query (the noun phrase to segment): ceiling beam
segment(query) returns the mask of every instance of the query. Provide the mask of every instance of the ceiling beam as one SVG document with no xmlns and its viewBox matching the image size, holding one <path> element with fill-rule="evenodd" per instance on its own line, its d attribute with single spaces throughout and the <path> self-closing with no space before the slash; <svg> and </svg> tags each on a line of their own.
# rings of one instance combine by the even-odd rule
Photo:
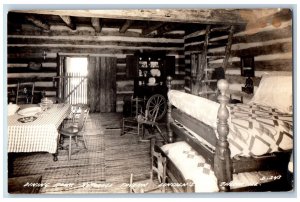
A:
<svg viewBox="0 0 300 202">
<path fill-rule="evenodd" d="M 124 24 L 120 27 L 119 32 L 121 33 L 125 33 L 131 25 L 133 22 L 132 20 L 126 20 Z"/>
<path fill-rule="evenodd" d="M 164 25 L 164 23 L 163 22 L 159 22 L 151 26 L 149 26 L 142 30 L 142 35 L 146 36 L 147 35 L 156 30 L 160 27 Z"/>
<path fill-rule="evenodd" d="M 16 10 L 12 12 L 29 13 L 57 15 L 65 15 L 83 17 L 111 18 L 114 19 L 141 20 L 154 21 L 177 22 L 193 23 L 210 24 L 245 24 L 247 19 L 244 19 L 242 15 L 245 15 L 245 13 L 251 13 L 254 9 L 141 9 L 137 10 L 131 9 L 125 10 Z M 266 10 L 267 13 L 272 13 L 270 12 L 277 9 L 256 9 L 259 10 Z"/>
<path fill-rule="evenodd" d="M 25 19 L 33 24 L 44 31 L 46 31 L 46 32 L 50 31 L 50 26 L 47 24 L 38 19 L 32 15 L 29 15 L 25 17 Z"/>
<path fill-rule="evenodd" d="M 96 33 L 100 33 L 102 29 L 102 24 L 100 19 L 98 18 L 91 18 L 91 22 L 92 26 L 94 29 Z"/>
<path fill-rule="evenodd" d="M 72 20 L 70 16 L 64 15 L 60 15 L 60 17 L 69 28 L 73 30 L 76 30 L 76 26 Z"/>
</svg>

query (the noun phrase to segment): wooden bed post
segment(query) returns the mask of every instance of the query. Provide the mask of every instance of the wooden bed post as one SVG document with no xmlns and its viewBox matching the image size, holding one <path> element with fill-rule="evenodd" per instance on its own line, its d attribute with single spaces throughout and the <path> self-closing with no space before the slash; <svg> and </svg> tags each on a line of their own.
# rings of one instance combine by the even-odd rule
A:
<svg viewBox="0 0 300 202">
<path fill-rule="evenodd" d="M 171 143 L 174 141 L 173 138 L 173 133 L 171 129 L 170 124 L 172 121 L 171 111 L 172 105 L 169 100 L 169 98 L 167 102 L 168 107 L 167 114 L 167 128 L 168 138 L 168 142 Z M 171 89 L 171 84 L 172 78 L 173 77 L 169 76 L 167 78 L 167 83 L 168 93 Z"/>
<path fill-rule="evenodd" d="M 218 116 L 217 131 L 219 136 L 217 141 L 216 150 L 214 158 L 214 171 L 216 176 L 218 180 L 218 186 L 220 191 L 229 191 L 230 189 L 228 182 L 232 181 L 232 165 L 230 155 L 229 142 L 228 144 L 227 138 L 229 131 L 229 127 L 227 121 L 227 120 L 229 116 L 229 112 L 226 106 L 229 100 L 229 99 L 225 94 L 225 93 L 228 88 L 228 83 L 226 80 L 222 79 L 220 80 L 219 80 L 217 85 L 219 90 L 220 90 L 220 95 L 218 96 L 218 100 L 220 103 L 220 107 L 218 111 Z M 222 183 L 226 183 L 225 185 Z"/>
</svg>

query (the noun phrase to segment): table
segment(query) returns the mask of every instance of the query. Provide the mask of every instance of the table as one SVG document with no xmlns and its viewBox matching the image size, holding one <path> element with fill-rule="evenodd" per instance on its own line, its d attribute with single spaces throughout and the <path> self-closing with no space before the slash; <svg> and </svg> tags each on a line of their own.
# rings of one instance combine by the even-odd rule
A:
<svg viewBox="0 0 300 202">
<path fill-rule="evenodd" d="M 23 116 L 16 114 L 8 117 L 8 152 L 48 152 L 53 154 L 57 161 L 57 154 L 58 140 L 59 134 L 57 129 L 66 117 L 70 114 L 71 108 L 70 104 L 54 104 L 51 109 L 41 113 L 35 121 L 27 123 L 22 123 L 17 120 Z M 34 105 L 22 105 L 21 108 L 29 107 Z"/>
</svg>

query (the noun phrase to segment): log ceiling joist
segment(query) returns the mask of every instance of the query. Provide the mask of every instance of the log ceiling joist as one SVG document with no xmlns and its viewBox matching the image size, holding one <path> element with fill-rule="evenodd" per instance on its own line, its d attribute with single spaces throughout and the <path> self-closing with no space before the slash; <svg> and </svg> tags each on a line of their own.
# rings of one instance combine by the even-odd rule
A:
<svg viewBox="0 0 300 202">
<path fill-rule="evenodd" d="M 254 10 L 236 9 L 146 9 L 134 10 L 129 9 L 127 10 L 16 10 L 12 12 L 27 13 L 43 14 L 56 15 L 64 15 L 82 17 L 86 17 L 107 18 L 116 19 L 139 20 L 155 21 L 174 22 L 194 23 L 209 24 L 245 24 L 246 20 L 242 17 L 246 14 L 250 13 Z"/>
<path fill-rule="evenodd" d="M 29 16 L 26 16 L 26 20 L 30 22 L 36 26 L 44 31 L 48 32 L 49 30 L 50 32 L 50 26 L 47 24 L 43 22 L 35 17 L 31 15 L 27 15 Z"/>
<path fill-rule="evenodd" d="M 129 28 L 133 22 L 132 20 L 126 20 L 122 26 L 120 27 L 119 32 L 121 33 L 125 33 Z"/>
<path fill-rule="evenodd" d="M 101 19 L 97 18 L 91 18 L 91 22 L 92 26 L 94 29 L 96 33 L 100 33 L 102 29 L 102 26 Z"/>
<path fill-rule="evenodd" d="M 142 30 L 142 35 L 146 36 L 147 35 L 156 30 L 160 27 L 164 25 L 164 23 L 163 22 L 159 22 L 151 26 L 149 26 Z"/>
<path fill-rule="evenodd" d="M 76 30 L 76 26 L 74 22 L 73 22 L 71 17 L 67 15 L 60 15 L 60 17 L 69 28 L 73 30 Z"/>
</svg>

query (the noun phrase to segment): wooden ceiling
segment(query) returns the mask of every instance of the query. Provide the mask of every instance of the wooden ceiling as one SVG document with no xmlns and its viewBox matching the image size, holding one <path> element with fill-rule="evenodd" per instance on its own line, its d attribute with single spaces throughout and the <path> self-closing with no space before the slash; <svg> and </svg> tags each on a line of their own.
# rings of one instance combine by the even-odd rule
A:
<svg viewBox="0 0 300 202">
<path fill-rule="evenodd" d="M 259 9 L 255 10 L 235 9 L 179 9 L 149 9 L 147 10 L 17 10 L 9 12 L 8 17 L 8 33 L 15 29 L 20 29 L 21 25 L 26 24 L 30 24 L 38 28 L 43 32 L 47 32 L 51 31 L 51 26 L 58 25 L 65 25 L 72 30 L 76 30 L 80 26 L 91 26 L 95 31 L 95 33 L 101 33 L 102 28 L 118 28 L 120 33 L 126 33 L 128 29 L 141 29 L 141 35 L 144 36 L 155 33 L 157 36 L 161 36 L 165 33 L 172 31 L 183 31 L 187 34 L 198 30 L 205 29 L 206 24 L 210 24 L 214 26 L 236 25 L 237 29 L 243 29 L 248 22 L 271 15 L 281 11 L 277 9 Z"/>
</svg>

